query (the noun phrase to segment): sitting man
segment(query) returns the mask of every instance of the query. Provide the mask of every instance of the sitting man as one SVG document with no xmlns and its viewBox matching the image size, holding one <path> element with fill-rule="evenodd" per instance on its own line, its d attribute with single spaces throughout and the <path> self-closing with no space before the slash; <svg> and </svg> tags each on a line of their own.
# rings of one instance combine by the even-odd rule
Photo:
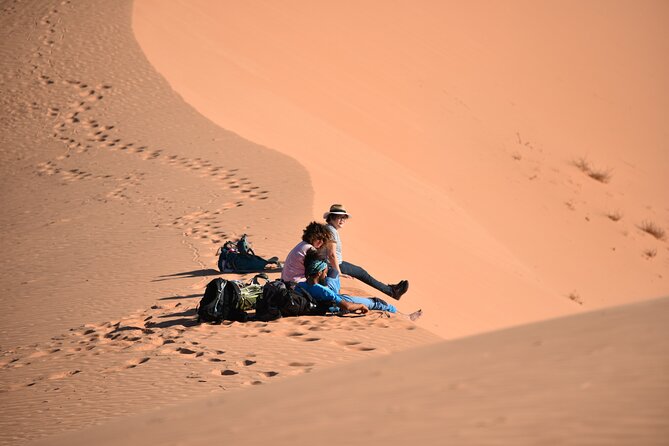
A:
<svg viewBox="0 0 669 446">
<path fill-rule="evenodd" d="M 357 312 L 366 313 L 370 310 L 375 310 L 386 311 L 392 313 L 397 313 L 413 321 L 417 320 L 422 314 L 422 309 L 407 315 L 399 312 L 393 305 L 389 304 L 383 300 L 375 297 L 371 298 L 357 297 L 340 294 L 340 282 L 338 273 L 328 276 L 328 268 L 327 264 L 321 255 L 315 250 L 311 248 L 306 254 L 304 259 L 306 282 L 298 282 L 297 287 L 304 289 L 316 300 L 322 302 L 332 302 L 333 307 L 331 311 L 344 313 L 349 312 Z"/>
</svg>

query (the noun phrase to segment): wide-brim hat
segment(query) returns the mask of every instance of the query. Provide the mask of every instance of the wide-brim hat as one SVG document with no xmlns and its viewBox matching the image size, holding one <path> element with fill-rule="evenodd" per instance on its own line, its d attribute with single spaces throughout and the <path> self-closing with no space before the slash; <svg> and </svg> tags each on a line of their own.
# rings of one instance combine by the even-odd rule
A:
<svg viewBox="0 0 669 446">
<path fill-rule="evenodd" d="M 345 209 L 342 204 L 333 204 L 328 212 L 324 213 L 323 218 L 327 219 L 329 215 L 333 214 L 336 215 L 345 215 L 350 218 L 351 216 Z"/>
</svg>

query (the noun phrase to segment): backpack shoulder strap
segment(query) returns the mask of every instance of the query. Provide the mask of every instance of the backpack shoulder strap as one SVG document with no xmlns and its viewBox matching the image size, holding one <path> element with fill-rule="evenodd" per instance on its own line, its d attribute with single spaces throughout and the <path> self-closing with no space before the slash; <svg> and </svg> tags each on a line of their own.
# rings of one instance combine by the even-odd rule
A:
<svg viewBox="0 0 669 446">
<path fill-rule="evenodd" d="M 307 290 L 307 289 L 303 287 L 298 283 L 292 289 L 296 292 L 303 295 L 313 303 L 315 304 L 318 302 L 313 297 Z"/>
<path fill-rule="evenodd" d="M 244 254 L 255 255 L 255 254 L 250 245 L 247 234 L 243 234 L 240 238 L 237 243 L 237 248 L 240 253 Z"/>
<path fill-rule="evenodd" d="M 250 281 L 249 284 L 262 285 L 266 284 L 270 282 L 270 280 L 266 273 L 258 273 L 260 274 L 256 274 Z M 260 279 L 264 280 L 263 284 L 260 283 Z"/>
</svg>

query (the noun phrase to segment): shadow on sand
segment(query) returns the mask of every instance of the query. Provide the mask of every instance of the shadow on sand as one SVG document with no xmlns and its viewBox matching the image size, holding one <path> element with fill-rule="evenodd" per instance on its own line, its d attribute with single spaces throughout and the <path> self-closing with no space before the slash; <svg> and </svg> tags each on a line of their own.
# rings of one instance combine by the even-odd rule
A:
<svg viewBox="0 0 669 446">
<path fill-rule="evenodd" d="M 194 294 L 181 296 L 175 296 L 159 298 L 158 300 L 164 301 L 165 300 L 176 300 L 185 299 L 200 298 L 202 297 L 202 293 L 198 294 Z"/>
<path fill-rule="evenodd" d="M 148 322 L 145 327 L 149 329 L 156 328 L 167 328 L 179 326 L 184 327 L 192 327 L 198 325 L 196 317 L 197 314 L 195 309 L 189 309 L 184 311 L 160 316 L 160 319 L 170 319 L 158 322 Z"/>
<path fill-rule="evenodd" d="M 272 268 L 268 268 L 260 270 L 228 271 L 222 273 L 215 269 L 206 269 L 189 271 L 171 274 L 162 275 L 151 281 L 153 282 L 157 282 L 169 280 L 173 280 L 183 278 L 194 278 L 212 276 L 241 275 L 248 274 L 271 273 L 280 272 L 284 269 L 281 267 L 276 267 Z"/>
<path fill-rule="evenodd" d="M 191 271 L 162 275 L 152 281 L 156 282 L 168 280 L 172 280 L 182 278 L 193 278 L 210 276 L 222 274 L 217 270 L 213 269 L 209 269 L 195 270 Z"/>
</svg>

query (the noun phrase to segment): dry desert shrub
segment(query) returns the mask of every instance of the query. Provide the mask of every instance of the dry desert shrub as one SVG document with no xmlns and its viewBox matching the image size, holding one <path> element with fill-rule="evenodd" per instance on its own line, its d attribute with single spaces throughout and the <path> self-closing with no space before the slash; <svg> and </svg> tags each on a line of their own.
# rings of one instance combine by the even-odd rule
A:
<svg viewBox="0 0 669 446">
<path fill-rule="evenodd" d="M 579 305 L 583 305 L 583 302 L 579 294 L 575 291 L 572 291 L 568 296 L 569 299 L 579 304 Z"/>
<path fill-rule="evenodd" d="M 609 170 L 591 170 L 588 174 L 589 176 L 597 181 L 604 183 L 608 183 L 610 181 L 611 177 L 611 171 Z"/>
<path fill-rule="evenodd" d="M 589 172 L 591 168 L 586 158 L 580 158 L 574 161 L 573 160 L 574 167 L 575 166 L 585 173 Z"/>
<path fill-rule="evenodd" d="M 608 183 L 612 178 L 612 174 L 610 169 L 596 169 L 592 166 L 590 164 L 586 158 L 580 158 L 572 162 L 575 166 L 589 176 L 597 181 L 604 183 Z"/>
<path fill-rule="evenodd" d="M 659 240 L 663 240 L 665 236 L 665 230 L 660 227 L 654 223 L 650 221 L 645 221 L 638 227 L 643 231 L 651 235 Z"/>
<path fill-rule="evenodd" d="M 648 259 L 653 258 L 657 255 L 657 251 L 654 249 L 648 249 L 643 251 L 644 254 Z"/>
<path fill-rule="evenodd" d="M 614 212 L 610 212 L 606 213 L 606 217 L 615 222 L 616 222 L 622 219 L 622 213 L 618 211 L 612 211 Z"/>
</svg>

